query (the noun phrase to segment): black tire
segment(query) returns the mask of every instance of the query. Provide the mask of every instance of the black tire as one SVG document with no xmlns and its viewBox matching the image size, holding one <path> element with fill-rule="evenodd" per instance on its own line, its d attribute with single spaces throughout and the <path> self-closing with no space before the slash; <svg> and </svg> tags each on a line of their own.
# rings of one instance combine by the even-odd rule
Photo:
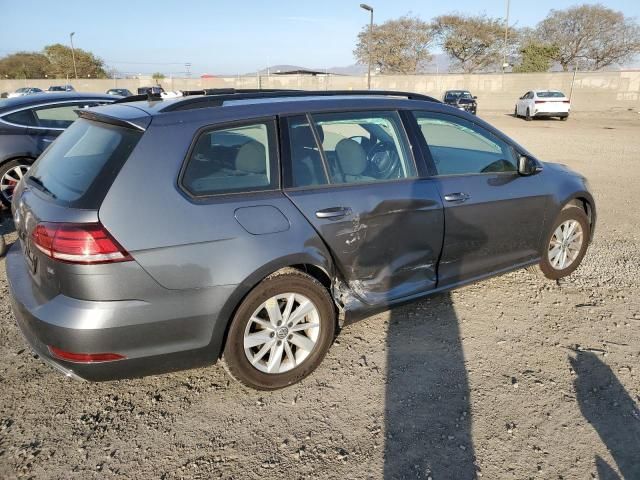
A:
<svg viewBox="0 0 640 480">
<path fill-rule="evenodd" d="M 518 106 L 515 106 L 514 111 L 514 116 L 515 118 L 519 118 L 517 107 Z"/>
<path fill-rule="evenodd" d="M 276 390 L 297 383 L 314 371 L 322 361 L 334 339 L 336 328 L 336 311 L 334 303 L 327 289 L 318 281 L 305 273 L 290 267 L 275 273 L 266 278 L 247 295 L 236 312 L 229 329 L 222 359 L 223 366 L 233 379 L 250 388 L 261 390 Z M 303 295 L 313 302 L 319 313 L 320 332 L 316 343 L 308 357 L 299 365 L 283 373 L 273 374 L 260 371 L 251 364 L 244 351 L 244 333 L 251 315 L 264 302 L 275 295 L 287 292 L 291 292 Z"/>
<path fill-rule="evenodd" d="M 6 251 L 6 243 L 3 235 L 0 232 L 0 257 L 3 257 Z"/>
<path fill-rule="evenodd" d="M 560 119 L 561 121 L 565 121 L 568 120 L 569 116 L 568 118 L 568 114 L 567 116 L 561 116 Z"/>
<path fill-rule="evenodd" d="M 3 178 L 9 171 L 18 166 L 23 165 L 30 168 L 31 162 L 26 159 L 16 159 L 6 162 L 0 165 L 0 183 Z M 11 206 L 11 202 L 9 200 L 1 190 L 0 192 L 0 201 L 4 206 L 9 207 Z"/>
<path fill-rule="evenodd" d="M 527 121 L 531 121 L 532 119 L 530 112 L 530 109 L 528 108 L 527 107 L 525 119 Z"/>
<path fill-rule="evenodd" d="M 539 267 L 543 275 L 547 278 L 553 280 L 557 280 L 567 276 L 574 272 L 580 264 L 586 253 L 589 243 L 591 234 L 589 220 L 584 210 L 578 206 L 570 205 L 562 210 L 556 219 L 546 239 Z M 548 250 L 551 239 L 557 227 L 567 220 L 576 220 L 582 228 L 583 234 L 582 244 L 579 252 L 576 258 L 567 268 L 560 270 L 554 268 L 551 264 L 548 254 Z"/>
</svg>

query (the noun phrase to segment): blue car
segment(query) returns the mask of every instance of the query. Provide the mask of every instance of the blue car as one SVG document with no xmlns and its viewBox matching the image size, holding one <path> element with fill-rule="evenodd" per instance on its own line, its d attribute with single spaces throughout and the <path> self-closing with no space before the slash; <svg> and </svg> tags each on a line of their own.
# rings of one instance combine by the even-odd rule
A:
<svg viewBox="0 0 640 480">
<path fill-rule="evenodd" d="M 28 342 L 41 358 L 67 375 L 92 380 L 132 377 L 210 364 L 220 359 L 232 377 L 253 389 L 279 389 L 303 379 L 319 365 L 341 327 L 374 312 L 520 268 L 537 265 L 545 276 L 555 280 L 572 273 L 582 261 L 594 231 L 597 210 L 585 178 L 561 165 L 546 164 L 480 118 L 425 96 L 402 92 L 346 91 L 322 92 L 213 90 L 183 93 L 182 97 L 167 99 L 146 95 L 119 100 L 112 105 L 83 109 L 76 120 L 35 163 L 15 190 L 11 211 L 19 238 L 7 254 L 6 267 L 16 320 Z"/>
</svg>

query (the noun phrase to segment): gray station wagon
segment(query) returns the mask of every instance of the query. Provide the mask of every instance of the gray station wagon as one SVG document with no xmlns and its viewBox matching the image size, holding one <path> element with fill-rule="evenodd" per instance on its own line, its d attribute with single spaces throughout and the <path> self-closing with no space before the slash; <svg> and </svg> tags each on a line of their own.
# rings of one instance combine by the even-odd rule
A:
<svg viewBox="0 0 640 480">
<path fill-rule="evenodd" d="M 213 91 L 189 92 L 175 99 L 134 97 L 78 112 L 80 118 L 51 145 L 16 188 L 12 210 L 19 239 L 7 255 L 7 271 L 16 319 L 28 342 L 41 358 L 68 375 L 95 381 L 144 375 L 221 362 L 234 378 L 255 389 L 277 389 L 301 380 L 319 365 L 340 327 L 373 312 L 505 272 L 537 264 L 546 277 L 555 280 L 574 272 L 585 254 L 596 223 L 595 203 L 584 178 L 563 166 L 544 163 L 481 119 L 422 95 L 398 92 Z"/>
</svg>

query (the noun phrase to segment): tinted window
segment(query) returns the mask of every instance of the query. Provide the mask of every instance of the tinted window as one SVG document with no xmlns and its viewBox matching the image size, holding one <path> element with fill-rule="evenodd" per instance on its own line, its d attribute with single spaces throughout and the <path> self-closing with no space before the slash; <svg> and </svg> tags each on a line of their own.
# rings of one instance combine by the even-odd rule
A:
<svg viewBox="0 0 640 480">
<path fill-rule="evenodd" d="M 237 126 L 209 131 L 200 135 L 192 151 L 183 175 L 182 183 L 187 190 L 194 195 L 205 195 L 235 192 L 274 189 L 278 184 L 278 178 L 275 155 L 273 150 L 274 141 L 273 124 L 269 122 Z"/>
<path fill-rule="evenodd" d="M 79 105 L 73 105 L 55 106 L 51 106 L 34 109 L 34 113 L 37 119 L 38 126 L 46 128 L 67 128 L 74 121 L 78 118 L 74 110 L 79 108 Z"/>
<path fill-rule="evenodd" d="M 544 92 L 537 92 L 537 97 L 542 98 L 562 98 L 566 96 L 561 92 L 557 91 L 546 91 Z"/>
<path fill-rule="evenodd" d="M 313 134 L 311 127 L 307 121 L 306 116 L 296 116 L 288 120 L 290 150 L 291 158 L 291 164 L 292 186 L 297 187 L 327 184 L 327 180 L 320 151 Z"/>
<path fill-rule="evenodd" d="M 439 175 L 488 173 L 493 172 L 516 172 L 516 159 L 512 147 L 481 127 L 467 120 L 448 115 L 419 112 L 414 112 L 416 119 L 427 144 Z"/>
<path fill-rule="evenodd" d="M 37 126 L 37 121 L 32 109 L 27 109 L 10 114 L 3 117 L 3 119 L 11 123 L 24 126 Z"/>
<path fill-rule="evenodd" d="M 359 112 L 357 113 L 337 113 L 313 115 L 314 124 L 319 136 L 322 140 L 322 147 L 328 166 L 331 183 L 353 183 L 390 180 L 415 176 L 415 168 L 410 158 L 404 137 L 401 121 L 396 112 Z"/>
<path fill-rule="evenodd" d="M 142 132 L 83 119 L 79 119 L 59 136 L 57 140 L 40 156 L 30 171 L 29 177 L 33 177 L 37 180 L 30 182 L 35 188 L 39 188 L 49 194 L 55 199 L 68 205 L 83 208 L 96 208 L 122 166 L 131 153 L 141 136 Z"/>
</svg>

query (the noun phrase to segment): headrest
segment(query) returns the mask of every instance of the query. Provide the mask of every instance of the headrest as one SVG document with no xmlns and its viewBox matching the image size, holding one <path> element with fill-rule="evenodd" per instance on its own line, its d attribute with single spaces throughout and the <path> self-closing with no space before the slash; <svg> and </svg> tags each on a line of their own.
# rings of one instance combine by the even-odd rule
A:
<svg viewBox="0 0 640 480">
<path fill-rule="evenodd" d="M 367 166 L 367 161 L 366 154 L 361 145 L 354 140 L 346 138 L 341 140 L 336 144 L 335 151 L 338 161 L 342 170 L 345 175 L 359 176 L 364 172 Z"/>
<path fill-rule="evenodd" d="M 256 174 L 265 173 L 267 160 L 264 145 L 257 141 L 252 140 L 244 144 L 238 151 L 235 160 L 235 166 L 237 170 L 239 170 Z"/>
</svg>

